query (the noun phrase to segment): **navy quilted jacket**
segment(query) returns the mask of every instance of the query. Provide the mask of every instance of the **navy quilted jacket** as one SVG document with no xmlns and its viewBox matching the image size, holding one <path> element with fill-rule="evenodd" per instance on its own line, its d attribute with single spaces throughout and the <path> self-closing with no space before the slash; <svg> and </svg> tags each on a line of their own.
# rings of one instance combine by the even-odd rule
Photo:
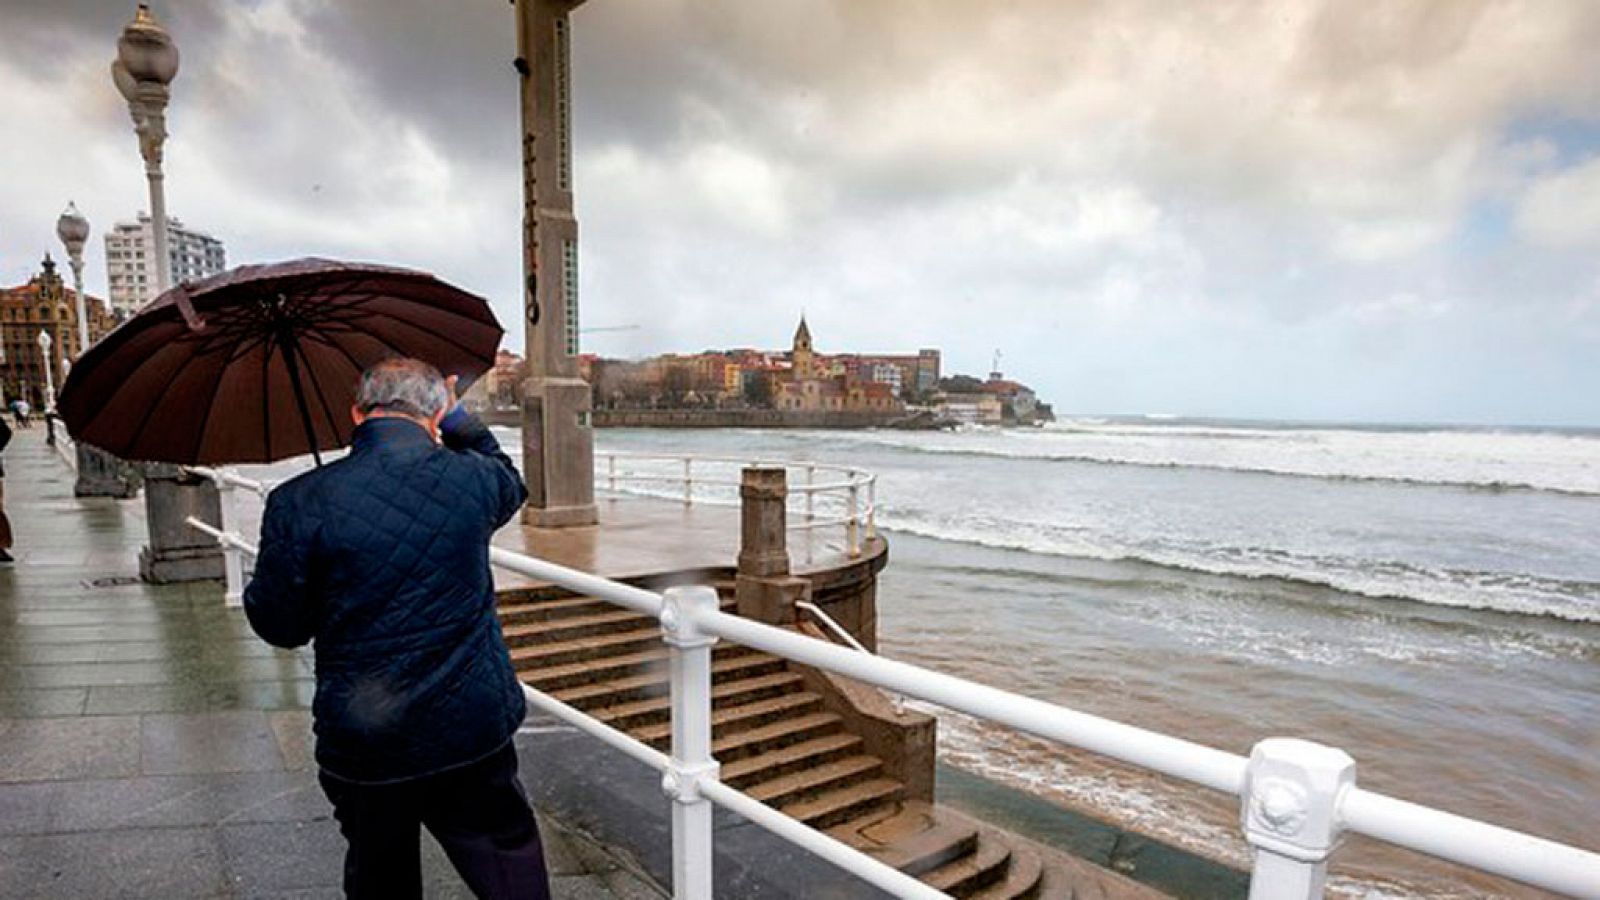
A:
<svg viewBox="0 0 1600 900">
<path fill-rule="evenodd" d="M 486 427 L 459 408 L 447 416 L 441 430 L 445 447 L 437 446 L 420 425 L 398 418 L 371 418 L 356 428 L 348 457 L 295 477 L 269 494 L 262 526 L 259 558 L 243 602 L 251 625 L 266 642 L 285 648 L 313 642 L 317 683 L 314 710 L 317 762 L 326 773 L 351 782 L 374 783 L 414 778 L 474 761 L 505 745 L 524 717 L 524 701 L 497 620 L 487 549 L 492 533 L 516 514 L 527 495 L 521 477 Z"/>
</svg>

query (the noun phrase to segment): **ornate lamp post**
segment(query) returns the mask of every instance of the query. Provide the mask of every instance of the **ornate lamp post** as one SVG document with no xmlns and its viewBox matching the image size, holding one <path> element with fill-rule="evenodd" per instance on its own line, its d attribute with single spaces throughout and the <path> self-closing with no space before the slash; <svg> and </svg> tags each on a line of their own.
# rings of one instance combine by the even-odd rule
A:
<svg viewBox="0 0 1600 900">
<path fill-rule="evenodd" d="M 90 233 L 90 224 L 78 211 L 72 202 L 57 220 L 57 233 L 67 252 L 74 279 L 75 307 L 77 322 L 77 355 L 81 355 L 89 346 L 89 332 L 82 278 L 83 266 L 83 249 Z"/>
<path fill-rule="evenodd" d="M 156 22 L 147 3 L 139 3 L 135 17 L 121 32 L 111 70 L 116 87 L 127 101 L 138 138 L 148 178 L 158 294 L 170 288 L 170 265 L 162 156 L 166 136 L 165 111 L 170 98 L 170 85 L 179 69 L 179 53 L 169 33 Z M 161 583 L 223 578 L 223 554 L 211 539 L 185 524 L 191 515 L 216 525 L 220 523 L 220 503 L 215 485 L 169 464 L 145 464 L 143 469 L 149 542 L 140 553 L 140 574 L 146 581 Z"/>
<path fill-rule="evenodd" d="M 54 367 L 51 355 L 53 340 L 47 331 L 40 330 L 37 340 L 41 350 L 42 363 L 46 385 L 43 405 L 44 411 L 53 408 L 55 398 Z"/>
<path fill-rule="evenodd" d="M 170 262 L 162 165 L 164 142 L 166 138 L 165 112 L 170 96 L 169 86 L 179 69 L 179 53 L 170 35 L 155 20 L 147 4 L 140 2 L 134 19 L 125 27 L 118 41 L 118 56 L 111 66 L 114 83 L 127 101 L 145 163 L 149 189 L 158 293 L 170 287 Z"/>
</svg>

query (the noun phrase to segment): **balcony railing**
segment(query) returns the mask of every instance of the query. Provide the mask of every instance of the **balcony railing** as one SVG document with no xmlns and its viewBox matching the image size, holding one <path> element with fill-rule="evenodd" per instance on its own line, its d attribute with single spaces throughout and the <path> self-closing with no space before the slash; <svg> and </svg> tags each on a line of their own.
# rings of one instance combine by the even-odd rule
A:
<svg viewBox="0 0 1600 900">
<path fill-rule="evenodd" d="M 1085 750 L 1239 797 L 1244 834 L 1254 851 L 1250 893 L 1253 900 L 1295 900 L 1322 896 L 1327 863 L 1345 833 L 1357 833 L 1541 888 L 1580 897 L 1600 897 L 1600 854 L 1357 788 L 1355 762 L 1343 750 L 1293 738 L 1267 738 L 1256 744 L 1249 758 L 780 629 L 721 611 L 713 588 L 684 586 L 658 594 L 493 547 L 490 561 L 512 571 L 657 618 L 670 653 L 671 754 L 663 754 L 538 690 L 523 687 L 531 704 L 663 773 L 663 788 L 673 802 L 673 891 L 680 900 L 705 900 L 712 896 L 712 804 L 720 805 L 901 898 L 943 897 L 938 891 L 722 783 L 711 754 L 711 646 L 722 639 L 1016 729 L 1061 746 Z"/>
<path fill-rule="evenodd" d="M 606 452 L 596 454 L 596 487 L 606 491 L 679 500 L 687 507 L 699 503 L 730 506 L 739 505 L 740 470 L 745 467 L 785 468 L 790 499 L 788 531 L 817 533 L 828 529 L 841 528 L 843 543 L 837 548 L 852 559 L 861 555 L 864 541 L 876 538 L 876 475 L 860 469 L 823 463 L 722 456 Z M 811 552 L 812 540 L 802 542 L 807 552 Z"/>
<path fill-rule="evenodd" d="M 662 753 L 538 690 L 523 686 L 529 703 L 663 773 L 663 789 L 672 802 L 673 892 L 681 900 L 709 900 L 712 896 L 712 804 L 724 807 L 898 897 L 939 898 L 942 893 L 722 783 L 711 752 L 711 646 L 722 639 L 1024 732 L 1065 748 L 1084 750 L 1240 798 L 1242 831 L 1253 850 L 1251 900 L 1300 900 L 1322 896 L 1328 863 L 1345 833 L 1356 833 L 1536 887 L 1576 897 L 1600 898 L 1600 854 L 1359 788 L 1354 759 L 1343 750 L 1295 738 L 1263 738 L 1246 757 L 824 641 L 722 612 L 711 587 L 680 587 L 657 593 L 491 546 L 490 562 L 516 573 L 658 619 L 669 653 L 671 753 Z M 253 557 L 257 550 L 239 533 L 191 519 L 189 524 L 217 539 L 227 553 Z M 192 469 L 232 489 L 265 492 L 267 486 L 222 470 Z"/>
</svg>

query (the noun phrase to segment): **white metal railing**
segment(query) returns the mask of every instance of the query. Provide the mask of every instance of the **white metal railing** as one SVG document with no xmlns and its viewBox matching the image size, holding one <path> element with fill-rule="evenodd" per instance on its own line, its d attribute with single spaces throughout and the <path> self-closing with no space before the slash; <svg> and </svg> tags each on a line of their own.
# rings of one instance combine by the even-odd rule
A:
<svg viewBox="0 0 1600 900">
<path fill-rule="evenodd" d="M 722 612 L 710 587 L 679 587 L 657 594 L 498 548 L 490 548 L 492 564 L 657 618 L 668 648 L 672 733 L 671 754 L 663 754 L 531 687 L 524 687 L 530 703 L 664 773 L 663 788 L 673 801 L 673 889 L 678 900 L 708 900 L 711 896 L 712 849 L 711 804 L 718 804 L 898 896 L 920 898 L 944 895 L 896 870 L 790 818 L 719 781 L 717 763 L 711 756 L 711 646 L 720 638 L 1022 731 L 1063 746 L 1082 749 L 1240 797 L 1242 827 L 1254 853 L 1251 900 L 1315 898 L 1322 895 L 1328 860 L 1345 832 L 1354 832 L 1534 886 L 1574 896 L 1600 898 L 1600 854 L 1367 791 L 1355 785 L 1355 762 L 1342 750 L 1298 739 L 1268 738 L 1256 744 L 1249 758 L 823 641 Z"/>
<path fill-rule="evenodd" d="M 721 489 L 724 502 L 737 502 L 737 490 L 740 485 L 739 469 L 746 466 L 781 467 L 790 473 L 787 488 L 795 516 L 788 524 L 789 531 L 812 532 L 830 528 L 843 528 L 845 552 L 852 558 L 861 556 L 864 540 L 876 539 L 876 475 L 857 468 L 822 463 L 721 456 L 606 452 L 597 454 L 596 483 L 610 492 L 619 493 L 619 483 L 675 485 L 685 506 L 715 499 L 696 494 L 696 488 Z M 618 460 L 636 467 L 618 469 Z M 817 481 L 819 473 L 829 480 Z M 797 483 L 797 476 L 803 474 L 803 481 Z"/>
<path fill-rule="evenodd" d="M 77 473 L 77 458 L 75 441 L 71 437 L 63 423 L 52 415 L 46 422 L 46 426 L 52 438 L 56 451 L 73 471 Z"/>
<path fill-rule="evenodd" d="M 796 601 L 795 606 L 815 619 L 837 638 L 856 651 L 865 654 L 873 654 L 860 641 L 816 604 L 809 601 Z M 891 701 L 894 712 L 898 715 L 904 713 L 904 698 L 901 694 L 890 692 Z"/>
<path fill-rule="evenodd" d="M 245 557 L 253 560 L 258 554 L 257 547 L 245 539 L 236 527 L 241 518 L 237 493 L 241 490 L 249 491 L 264 498 L 273 485 L 243 476 L 229 468 L 214 468 L 199 466 L 189 466 L 184 469 L 191 474 L 208 479 L 216 484 L 219 492 L 221 520 L 216 527 L 192 516 L 185 521 L 193 528 L 216 539 L 222 549 L 224 558 L 225 602 L 226 606 L 242 606 L 245 581 Z"/>
</svg>

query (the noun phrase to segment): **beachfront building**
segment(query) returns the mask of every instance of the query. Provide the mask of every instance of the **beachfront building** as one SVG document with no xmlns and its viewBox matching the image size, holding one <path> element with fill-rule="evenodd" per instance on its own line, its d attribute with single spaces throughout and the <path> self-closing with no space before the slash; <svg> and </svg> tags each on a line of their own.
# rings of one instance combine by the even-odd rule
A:
<svg viewBox="0 0 1600 900">
<path fill-rule="evenodd" d="M 521 355 L 500 348 L 497 352 L 495 364 L 471 386 L 462 399 L 467 406 L 474 411 L 519 409 L 518 393 L 526 372 L 525 361 Z"/>
<path fill-rule="evenodd" d="M 934 408 L 937 414 L 944 418 L 964 424 L 991 426 L 997 426 L 1004 423 L 1004 407 L 999 395 L 980 391 L 971 393 L 945 393 L 939 396 Z"/>
<path fill-rule="evenodd" d="M 155 259 L 153 226 L 149 216 L 141 211 L 134 222 L 119 222 L 105 236 L 108 285 L 113 311 L 122 317 L 128 315 L 155 297 L 158 292 Z M 186 228 L 177 218 L 168 218 L 168 239 L 171 281 L 173 285 L 219 273 L 226 269 L 226 254 L 222 242 L 211 235 Z"/>
<path fill-rule="evenodd" d="M 40 271 L 23 285 L 0 289 L 0 343 L 4 349 L 4 361 L 0 363 L 0 383 L 6 401 L 22 398 L 41 411 L 48 406 L 45 396 L 47 382 L 52 380 L 58 392 L 64 381 L 66 372 L 63 362 L 79 356 L 77 315 L 73 289 L 63 281 L 48 253 L 41 262 Z M 91 343 L 98 340 L 115 326 L 116 322 L 104 300 L 85 294 L 84 303 Z M 39 342 L 40 332 L 50 335 L 50 351 L 48 361 Z M 50 365 L 50 379 L 45 376 L 45 365 Z"/>
</svg>

